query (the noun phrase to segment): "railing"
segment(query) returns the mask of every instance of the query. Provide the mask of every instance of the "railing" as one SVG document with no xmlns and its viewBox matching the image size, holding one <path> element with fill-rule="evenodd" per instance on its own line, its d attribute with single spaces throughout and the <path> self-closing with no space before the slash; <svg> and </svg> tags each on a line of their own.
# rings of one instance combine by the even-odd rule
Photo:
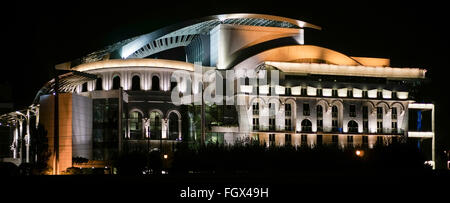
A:
<svg viewBox="0 0 450 203">
<path fill-rule="evenodd" d="M 291 132 L 295 131 L 294 127 L 292 126 L 280 126 L 282 125 L 274 126 L 263 126 L 253 125 L 252 127 L 253 131 L 264 132 Z M 363 134 L 388 134 L 399 135 L 404 134 L 405 131 L 402 129 L 383 128 L 376 131 L 377 132 L 370 133 L 369 129 L 363 129 Z M 299 130 L 301 131 L 297 131 L 294 133 L 309 133 L 313 132 L 312 127 L 308 126 L 309 127 L 303 127 Z M 335 127 L 331 127 L 331 131 L 325 131 L 331 133 L 336 133 L 340 134 L 344 133 L 342 128 Z M 358 129 L 359 128 L 348 128 L 347 134 L 358 134 L 360 133 Z M 316 132 L 325 132 L 323 127 L 318 126 Z"/>
<path fill-rule="evenodd" d="M 288 132 L 293 131 L 293 127 L 291 126 L 283 126 L 280 125 L 276 126 L 253 126 L 253 130 L 255 131 L 264 132 Z"/>
</svg>

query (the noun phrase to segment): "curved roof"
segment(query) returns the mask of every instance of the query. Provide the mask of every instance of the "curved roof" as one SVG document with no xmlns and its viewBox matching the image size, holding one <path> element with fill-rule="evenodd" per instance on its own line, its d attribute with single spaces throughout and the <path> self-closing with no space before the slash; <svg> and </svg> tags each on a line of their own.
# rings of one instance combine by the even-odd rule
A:
<svg viewBox="0 0 450 203">
<path fill-rule="evenodd" d="M 35 104 L 39 103 L 40 96 L 43 95 L 49 94 L 56 91 L 54 90 L 57 89 L 60 93 L 65 92 L 73 92 L 77 86 L 83 84 L 83 83 L 89 81 L 94 80 L 98 77 L 97 76 L 90 74 L 71 70 L 73 71 L 60 71 L 65 73 L 58 76 L 58 86 L 56 86 L 56 83 L 54 78 L 46 83 L 43 87 L 39 90 L 34 99 L 33 104 Z"/>
<path fill-rule="evenodd" d="M 257 53 L 250 53 L 250 55 L 244 56 L 240 58 L 236 58 L 237 61 L 230 62 L 233 64 L 227 67 L 228 68 L 234 67 L 237 68 L 256 67 L 260 64 L 265 61 L 291 62 L 295 62 L 301 59 L 315 59 L 325 61 L 328 63 L 338 65 L 357 66 L 362 65 L 357 61 L 350 57 L 346 55 L 333 50 L 317 46 L 311 45 L 288 45 L 270 49 Z"/>
<path fill-rule="evenodd" d="M 82 64 L 73 68 L 72 70 L 83 72 L 91 70 L 101 69 L 105 68 L 128 67 L 155 67 L 168 68 L 182 70 L 190 71 L 194 71 L 194 64 L 189 63 L 180 61 L 160 59 L 151 59 L 148 58 L 144 59 L 115 59 Z"/>
<path fill-rule="evenodd" d="M 215 27 L 220 24 L 246 25 L 253 26 L 278 27 L 287 28 L 309 28 L 321 30 L 321 27 L 302 21 L 294 19 L 271 15 L 244 13 L 237 13 L 233 14 L 227 14 L 215 15 L 187 21 L 164 27 L 147 34 L 143 35 L 117 43 L 106 48 L 92 53 L 81 59 L 81 63 L 88 62 L 93 62 L 101 60 L 108 54 L 112 54 L 118 58 L 142 58 L 172 48 L 182 46 L 186 46 L 193 40 L 195 36 L 209 32 Z"/>
<path fill-rule="evenodd" d="M 272 66 L 286 73 L 305 74 L 335 75 L 348 76 L 396 78 L 425 78 L 426 70 L 417 68 L 397 68 L 382 66 L 370 66 L 370 64 L 364 64 L 354 58 L 333 50 L 313 45 L 289 45 L 270 49 L 257 53 L 252 53 L 242 58 L 237 58 L 230 64 L 238 64 L 236 65 L 230 65 L 229 68 L 240 69 L 257 68 L 263 65 L 267 65 Z M 301 59 L 316 60 L 327 62 L 325 63 L 310 63 Z"/>
</svg>

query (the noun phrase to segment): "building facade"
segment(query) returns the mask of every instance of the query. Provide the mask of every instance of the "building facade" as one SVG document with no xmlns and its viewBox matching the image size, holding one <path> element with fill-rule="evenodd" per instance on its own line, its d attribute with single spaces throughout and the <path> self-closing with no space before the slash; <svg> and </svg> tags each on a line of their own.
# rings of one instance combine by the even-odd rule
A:
<svg viewBox="0 0 450 203">
<path fill-rule="evenodd" d="M 350 56 L 336 51 L 308 43 L 306 34 L 312 30 L 321 30 L 319 26 L 290 18 L 256 14 L 228 14 L 207 17 L 169 26 L 153 32 L 120 42 L 76 60 L 56 65 L 57 69 L 64 71 L 59 77 L 49 82 L 39 91 L 33 104 L 28 109 L 3 115 L 2 122 L 8 122 L 15 128 L 11 156 L 29 162 L 28 152 L 15 150 L 28 143 L 23 139 L 31 134 L 24 129 L 41 124 L 48 132 L 48 137 L 55 137 L 55 93 L 60 97 L 58 106 L 59 112 L 59 136 L 69 148 L 59 147 L 59 160 L 64 156 L 66 161 L 56 171 L 62 171 L 73 165 L 72 158 L 79 157 L 99 161 L 114 160 L 122 151 L 139 150 L 171 150 L 176 143 L 181 142 L 233 144 L 240 142 L 256 142 L 268 146 L 314 147 L 321 145 L 336 145 L 342 147 L 373 147 L 377 144 L 386 145 L 406 139 L 408 132 L 408 105 L 413 103 L 417 88 L 425 77 L 426 70 L 418 68 L 400 68 L 390 67 L 389 59 Z M 207 105 L 200 101 L 201 106 L 193 104 L 211 81 L 195 80 L 199 68 L 202 73 L 207 70 L 215 70 L 223 79 L 225 92 L 229 93 L 222 104 Z M 186 60 L 157 59 L 159 53 L 172 51 L 182 47 Z M 174 95 L 193 99 L 180 105 L 172 100 Z M 182 71 L 192 80 L 177 80 L 174 74 Z M 231 70 L 235 77 L 231 79 L 227 74 Z M 212 94 L 219 95 L 217 87 Z M 57 159 L 54 150 L 52 160 Z M 234 103 L 227 104 L 231 97 Z M 276 77 L 278 83 L 271 83 Z"/>
</svg>

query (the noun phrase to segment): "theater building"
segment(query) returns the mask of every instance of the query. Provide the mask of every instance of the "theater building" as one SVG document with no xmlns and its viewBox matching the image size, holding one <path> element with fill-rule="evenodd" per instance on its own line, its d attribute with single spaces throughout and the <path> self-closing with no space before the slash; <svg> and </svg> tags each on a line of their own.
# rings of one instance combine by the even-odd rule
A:
<svg viewBox="0 0 450 203">
<path fill-rule="evenodd" d="M 46 130 L 52 155 L 53 164 L 57 163 L 59 172 L 74 165 L 73 158 L 80 157 L 95 161 L 106 161 L 114 159 L 123 151 L 140 150 L 158 150 L 171 151 L 177 142 L 230 144 L 256 142 L 268 146 L 312 147 L 331 144 L 343 147 L 373 147 L 377 144 L 388 145 L 393 142 L 400 142 L 408 138 L 408 106 L 413 103 L 418 87 L 425 78 L 426 69 L 417 68 L 390 67 L 390 60 L 385 58 L 355 57 L 323 47 L 308 43 L 308 35 L 321 30 L 319 26 L 293 19 L 276 16 L 256 14 L 227 14 L 206 17 L 168 26 L 146 34 L 122 41 L 78 59 L 55 66 L 62 73 L 58 78 L 50 81 L 40 90 L 30 108 L 2 115 L 1 124 L 10 128 L 10 135 L 7 139 L 11 149 L 9 154 L 2 156 L 28 163 L 35 159 L 30 149 L 30 128 L 35 128 L 40 124 Z M 171 79 L 175 71 L 185 71 L 193 77 L 198 66 L 203 70 L 216 70 L 226 79 L 226 70 L 233 70 L 238 78 L 230 82 L 224 79 L 226 88 L 232 87 L 232 96 L 236 103 L 229 105 L 195 105 L 191 103 L 176 104 L 171 100 L 172 92 L 178 91 L 180 95 L 200 94 L 206 85 L 194 80 L 181 84 Z M 276 71 L 279 83 L 273 84 L 248 73 L 267 73 L 267 79 L 273 78 L 272 71 Z M 160 58 L 160 53 L 170 53 L 174 50 L 183 50 L 183 59 Z M 58 110 L 59 114 L 55 114 L 55 98 L 58 94 Z M 54 142 L 56 128 L 59 141 Z M 56 148 L 53 143 L 60 143 Z"/>
</svg>

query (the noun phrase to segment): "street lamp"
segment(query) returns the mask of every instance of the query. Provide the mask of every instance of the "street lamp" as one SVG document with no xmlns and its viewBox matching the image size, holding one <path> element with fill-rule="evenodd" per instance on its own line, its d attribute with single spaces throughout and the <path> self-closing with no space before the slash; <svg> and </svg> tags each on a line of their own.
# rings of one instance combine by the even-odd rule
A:
<svg viewBox="0 0 450 203">
<path fill-rule="evenodd" d="M 362 150 L 356 150 L 355 153 L 358 157 L 363 157 L 364 155 L 364 151 Z"/>
</svg>

